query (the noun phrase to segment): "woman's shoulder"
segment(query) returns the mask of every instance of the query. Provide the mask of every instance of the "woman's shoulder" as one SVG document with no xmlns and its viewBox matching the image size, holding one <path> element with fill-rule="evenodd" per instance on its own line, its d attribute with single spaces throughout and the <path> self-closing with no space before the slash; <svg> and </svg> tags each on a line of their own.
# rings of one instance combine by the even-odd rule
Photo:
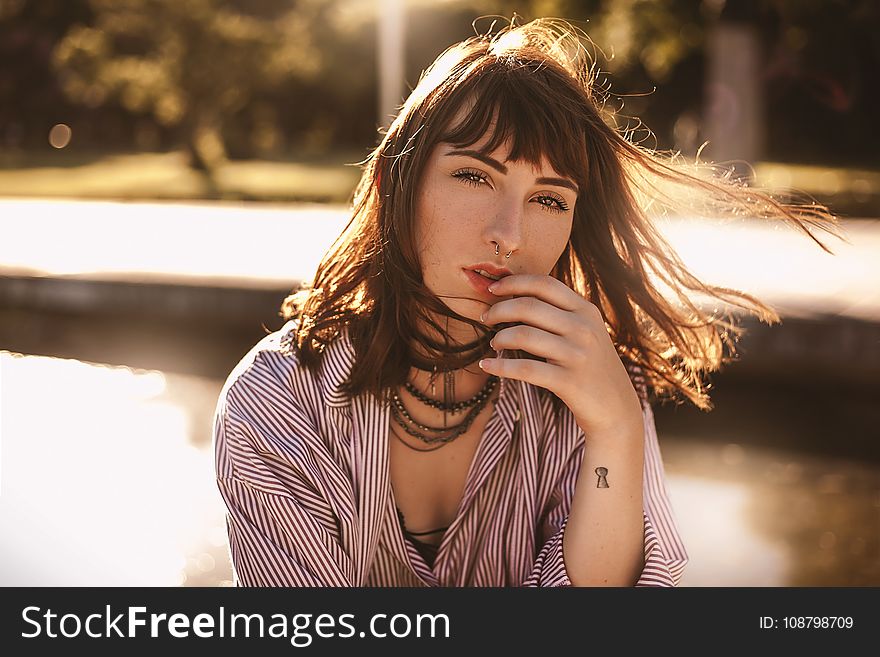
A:
<svg viewBox="0 0 880 657">
<path fill-rule="evenodd" d="M 296 327 L 292 320 L 279 329 L 264 336 L 249 349 L 233 368 L 227 377 L 221 392 L 221 398 L 231 389 L 244 387 L 255 380 L 286 373 L 293 373 L 301 368 L 299 357 L 293 340 Z"/>
<path fill-rule="evenodd" d="M 346 331 L 325 347 L 316 367 L 307 367 L 302 361 L 296 340 L 299 320 L 290 320 L 280 328 L 262 337 L 238 362 L 227 377 L 220 394 L 221 402 L 233 397 L 236 403 L 250 406 L 256 404 L 271 403 L 276 407 L 280 404 L 291 404 L 306 407 L 315 407 L 327 399 L 337 381 L 339 371 L 345 371 L 350 350 Z"/>
<path fill-rule="evenodd" d="M 295 342 L 296 323 L 291 321 L 278 330 L 266 335 L 257 342 L 238 363 L 227 378 L 218 399 L 214 417 L 214 438 L 218 472 L 257 472 L 256 480 L 263 482 L 270 480 L 280 471 L 291 473 L 298 463 L 312 462 L 314 453 L 329 453 L 327 426 L 327 383 L 321 371 L 326 354 L 321 357 L 322 363 L 313 371 L 302 364 Z"/>
</svg>

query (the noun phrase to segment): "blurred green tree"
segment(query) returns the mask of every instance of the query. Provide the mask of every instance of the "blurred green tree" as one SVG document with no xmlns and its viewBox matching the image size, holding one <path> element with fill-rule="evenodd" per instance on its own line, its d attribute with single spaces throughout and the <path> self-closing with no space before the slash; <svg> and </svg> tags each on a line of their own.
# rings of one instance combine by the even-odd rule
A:
<svg viewBox="0 0 880 657">
<path fill-rule="evenodd" d="M 325 8 L 320 0 L 187 0 L 89 0 L 94 17 L 93 25 L 74 25 L 56 46 L 53 61 L 62 89 L 71 100 L 92 108 L 116 102 L 133 114 L 149 114 L 162 126 L 179 128 L 193 166 L 209 173 L 226 159 L 225 129 L 228 120 L 262 92 L 269 92 L 292 80 L 309 81 L 322 71 L 321 54 L 314 41 L 314 28 Z"/>
<path fill-rule="evenodd" d="M 0 0 L 0 149 L 48 149 L 46 134 L 59 121 L 74 127 L 76 152 L 187 147 L 196 166 L 209 167 L 224 157 L 283 157 L 371 146 L 376 137 L 376 18 L 382 4 L 375 0 Z M 751 23 L 761 31 L 767 59 L 762 82 L 766 92 L 769 133 L 768 156 L 783 161 L 858 163 L 877 166 L 872 134 L 874 119 L 880 112 L 880 85 L 873 84 L 880 61 L 880 4 L 870 0 L 801 3 L 794 0 L 667 0 L 407 0 L 406 80 L 412 88 L 421 72 L 449 43 L 473 35 L 472 20 L 483 33 L 496 17 L 502 25 L 516 12 L 524 21 L 540 16 L 566 17 L 585 30 L 608 57 L 598 56 L 619 120 L 643 116 L 663 149 L 699 143 L 705 72 L 704 49 L 714 24 L 722 15 L 751 8 Z M 817 125 L 834 125 L 834 130 L 814 130 Z"/>
</svg>

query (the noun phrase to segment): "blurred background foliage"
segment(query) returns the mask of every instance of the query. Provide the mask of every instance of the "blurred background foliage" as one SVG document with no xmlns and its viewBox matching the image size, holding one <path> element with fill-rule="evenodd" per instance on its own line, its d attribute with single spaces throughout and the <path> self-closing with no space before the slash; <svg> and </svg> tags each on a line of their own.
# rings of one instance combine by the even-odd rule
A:
<svg viewBox="0 0 880 657">
<path fill-rule="evenodd" d="M 327 106 L 336 108 L 332 122 L 342 141 L 355 137 L 346 130 L 360 98 L 367 94 L 369 81 L 353 73 L 352 64 L 369 62 L 372 44 L 350 24 L 342 25 L 337 4 L 314 0 L 291 2 L 280 0 L 65 0 L 36 3 L 4 2 L 0 22 L 5 61 L 19 61 L 25 66 L 3 67 L 2 91 L 5 109 L 18 115 L 2 117 L 7 128 L 6 147 L 40 148 L 46 143 L 44 126 L 64 118 L 85 148 L 154 150 L 186 147 L 194 166 L 208 169 L 229 157 L 263 157 L 280 153 L 291 140 L 328 133 Z M 335 49 L 335 41 L 349 48 L 343 53 Z M 22 95 L 34 99 L 32 103 L 18 102 Z"/>
<path fill-rule="evenodd" d="M 80 163 L 97 154 L 181 151 L 192 168 L 210 172 L 226 161 L 246 159 L 281 160 L 344 152 L 364 155 L 377 138 L 376 20 L 383 3 L 367 0 L 0 0 L 0 145 L 6 166 L 28 165 L 19 155 L 53 152 L 47 134 L 56 123 L 71 127 L 67 156 Z M 624 116 L 638 116 L 654 132 L 656 147 L 693 154 L 705 136 L 700 133 L 707 34 L 718 19 L 747 22 L 759 28 L 765 64 L 763 75 L 767 128 L 765 159 L 778 162 L 875 167 L 877 144 L 872 123 L 880 113 L 880 35 L 880 5 L 872 0 L 799 1 L 795 0 L 667 0 L 409 0 L 406 4 L 406 83 L 412 89 L 423 69 L 449 44 L 474 34 L 473 20 L 484 33 L 496 15 L 501 24 L 515 12 L 525 20 L 540 16 L 564 17 L 586 31 L 600 50 L 600 65 L 609 75 L 614 105 Z"/>
</svg>

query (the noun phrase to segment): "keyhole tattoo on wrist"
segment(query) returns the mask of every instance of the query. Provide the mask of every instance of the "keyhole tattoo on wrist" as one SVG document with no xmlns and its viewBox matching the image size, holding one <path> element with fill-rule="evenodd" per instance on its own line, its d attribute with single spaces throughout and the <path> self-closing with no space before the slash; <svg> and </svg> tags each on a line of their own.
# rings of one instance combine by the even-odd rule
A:
<svg viewBox="0 0 880 657">
<path fill-rule="evenodd" d="M 598 475 L 597 488 L 608 488 L 610 487 L 607 481 L 606 476 L 608 472 L 608 469 L 604 467 L 597 467 L 594 472 Z"/>
</svg>

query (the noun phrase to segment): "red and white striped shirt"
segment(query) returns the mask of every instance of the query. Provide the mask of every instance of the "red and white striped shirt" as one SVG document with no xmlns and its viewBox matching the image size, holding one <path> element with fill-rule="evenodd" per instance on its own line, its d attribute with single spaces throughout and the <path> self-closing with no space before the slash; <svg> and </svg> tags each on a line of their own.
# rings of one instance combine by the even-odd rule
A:
<svg viewBox="0 0 880 657">
<path fill-rule="evenodd" d="M 563 536 L 585 448 L 584 435 L 567 410 L 555 418 L 547 391 L 515 379 L 502 380 L 499 394 L 470 469 L 456 518 L 445 532 L 432 567 L 403 532 L 389 482 L 389 407 L 368 394 L 349 397 L 339 389 L 354 365 L 355 353 L 346 329 L 326 349 L 314 374 L 300 364 L 292 341 L 295 322 L 291 321 L 256 344 L 230 374 L 219 397 L 213 424 L 216 478 L 227 509 L 227 529 L 235 582 L 238 586 L 493 586 L 571 586 L 563 560 Z M 644 516 L 645 566 L 636 586 L 677 586 L 688 559 L 665 491 L 663 467 L 651 407 L 643 398 L 645 427 Z"/>
</svg>

